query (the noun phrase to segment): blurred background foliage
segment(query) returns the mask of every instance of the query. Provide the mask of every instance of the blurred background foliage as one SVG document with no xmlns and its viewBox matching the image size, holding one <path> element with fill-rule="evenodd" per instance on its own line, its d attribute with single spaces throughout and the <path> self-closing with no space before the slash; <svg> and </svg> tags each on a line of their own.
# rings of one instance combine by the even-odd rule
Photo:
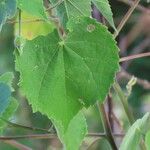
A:
<svg viewBox="0 0 150 150">
<path fill-rule="evenodd" d="M 15 76 L 13 83 L 13 87 L 17 90 L 13 94 L 18 101 L 19 102 L 19 106 L 14 116 L 9 120 L 12 122 L 28 126 L 49 129 L 51 128 L 51 132 L 54 133 L 56 132 L 49 119 L 39 113 L 32 113 L 32 110 L 24 96 L 21 94 L 17 85 L 18 81 L 19 74 L 15 70 L 14 61 L 14 57 L 13 53 L 15 48 L 14 41 L 18 34 L 18 28 L 17 17 L 7 21 L 6 25 L 4 25 L 0 34 L 0 75 L 6 72 L 13 72 Z M 136 84 L 133 88 L 131 94 L 128 99 L 133 111 L 136 118 L 141 117 L 145 112 L 150 111 L 150 60 L 147 56 L 147 58 L 143 58 L 121 63 L 120 71 L 117 75 L 118 80 L 125 92 L 127 92 L 126 85 L 133 75 L 139 79 Z M 148 52 L 150 49 L 150 17 L 149 4 L 144 0 L 139 4 L 143 5 L 137 8 L 132 15 L 123 29 L 119 35 L 117 39 L 118 45 L 120 48 L 120 56 L 122 57 L 130 55 L 144 52 Z M 37 18 L 23 12 L 22 17 L 22 36 L 26 39 L 30 40 L 40 35 L 45 35 L 51 32 L 55 28 L 52 24 L 41 21 Z M 116 133 L 122 133 L 126 131 L 129 124 L 126 117 L 121 104 L 117 95 L 116 95 L 112 89 L 111 100 L 108 102 L 106 102 L 106 108 L 108 112 L 113 110 L 114 114 L 110 119 L 112 130 Z M 17 141 L 28 146 L 35 150 L 57 150 L 61 149 L 61 143 L 56 139 L 46 139 L 42 140 L 34 139 L 25 139 Z M 89 132 L 96 133 L 103 131 L 101 120 L 96 106 L 92 106 L 88 110 L 84 110 L 87 119 L 88 127 Z M 124 0 L 110 0 L 110 2 L 114 16 L 114 20 L 116 25 L 117 26 L 127 11 L 129 7 L 129 5 L 122 2 Z M 85 138 L 85 139 L 80 149 L 100 150 L 98 149 L 104 150 L 111 149 L 108 143 L 104 138 L 98 139 L 94 143 L 92 142 L 96 140 L 92 138 Z M 3 135 L 22 135 L 38 133 L 45 133 L 41 131 L 35 131 L 27 130 L 20 128 L 12 127 L 9 124 L 2 134 Z M 1 141 L 0 144 L 0 150 L 16 150 L 12 146 Z M 115 137 L 118 144 L 118 146 L 123 137 Z M 113 29 L 109 28 L 109 29 L 113 34 Z M 36 22 L 32 22 L 32 20 L 36 20 Z"/>
</svg>

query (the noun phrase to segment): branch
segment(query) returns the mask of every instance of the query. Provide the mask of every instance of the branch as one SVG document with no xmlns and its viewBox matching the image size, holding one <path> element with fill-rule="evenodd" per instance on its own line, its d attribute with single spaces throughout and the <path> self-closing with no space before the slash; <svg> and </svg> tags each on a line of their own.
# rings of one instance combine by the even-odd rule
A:
<svg viewBox="0 0 150 150">
<path fill-rule="evenodd" d="M 97 103 L 97 104 L 99 111 L 103 126 L 103 127 L 105 131 L 107 136 L 106 137 L 110 144 L 113 150 L 117 150 L 117 146 L 114 140 L 114 137 L 113 137 L 111 129 L 110 124 L 108 120 L 108 119 L 104 106 L 104 104 L 101 104 Z"/>
<path fill-rule="evenodd" d="M 104 133 L 105 134 L 94 133 L 88 134 L 90 136 L 91 134 L 92 138 L 94 135 L 95 139 L 91 144 L 90 144 L 86 150 L 91 150 L 93 145 L 95 145 L 97 141 L 101 139 L 102 137 L 106 138 L 108 136 Z M 113 134 L 113 136 L 121 138 L 124 137 L 124 134 Z"/>
<path fill-rule="evenodd" d="M 150 52 L 146 52 L 148 53 L 143 53 L 129 56 L 125 57 L 122 57 L 119 62 L 122 62 L 131 60 L 139 58 L 147 57 L 150 56 Z"/>
<path fill-rule="evenodd" d="M 150 10 L 148 9 L 143 6 L 139 4 L 137 5 L 137 9 L 143 12 L 148 12 Z M 134 2 L 129 0 L 117 0 L 124 3 L 130 6 L 134 5 Z"/>
<path fill-rule="evenodd" d="M 31 135 L 26 135 L 12 136 L 0 136 L 0 140 L 4 141 L 5 140 L 10 140 L 25 139 L 51 139 L 58 138 L 56 134 L 29 134 Z"/>
<path fill-rule="evenodd" d="M 134 3 L 125 15 L 121 21 L 117 28 L 117 32 L 114 33 L 114 38 L 116 38 L 126 23 L 133 12 L 137 6 L 139 4 L 140 0 L 136 0 Z"/>
<path fill-rule="evenodd" d="M 107 137 L 107 134 L 105 133 L 89 133 L 88 132 L 87 137 Z M 126 135 L 123 133 L 112 133 L 113 136 L 118 137 L 124 137 Z"/>
<path fill-rule="evenodd" d="M 2 120 L 8 124 L 10 126 L 14 127 L 21 128 L 29 130 L 38 131 L 43 131 L 49 133 L 51 132 L 47 129 L 39 128 L 28 126 L 18 124 L 14 123 L 13 123 L 2 118 L 0 118 Z"/>
<path fill-rule="evenodd" d="M 55 134 L 29 134 L 31 135 L 26 135 L 12 136 L 0 136 L 0 141 L 15 140 L 20 139 L 18 140 L 23 139 L 58 139 L 58 136 Z M 107 137 L 107 134 L 105 133 L 89 133 L 85 136 L 90 137 Z M 122 137 L 126 134 L 120 133 L 113 133 L 113 136 L 118 137 Z"/>
<path fill-rule="evenodd" d="M 113 111 L 113 103 L 111 94 L 109 93 L 107 97 L 107 104 L 108 110 L 107 115 L 108 113 L 108 119 L 110 123 L 110 126 L 113 133 L 114 130 L 114 121 L 112 117 Z"/>
<path fill-rule="evenodd" d="M 18 20 L 19 26 L 19 37 L 21 37 L 21 31 L 22 25 L 21 27 L 22 23 L 21 25 L 22 20 L 21 15 L 21 9 L 17 10 L 20 12 L 18 12 L 19 16 Z M 20 48 L 20 43 L 19 46 Z"/>
</svg>

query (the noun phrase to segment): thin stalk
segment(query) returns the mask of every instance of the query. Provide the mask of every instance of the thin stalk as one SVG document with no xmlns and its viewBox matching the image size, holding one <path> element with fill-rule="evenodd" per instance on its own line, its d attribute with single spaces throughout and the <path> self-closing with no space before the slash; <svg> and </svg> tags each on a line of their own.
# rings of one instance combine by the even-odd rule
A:
<svg viewBox="0 0 150 150">
<path fill-rule="evenodd" d="M 108 113 L 108 118 L 112 132 L 113 132 L 114 128 L 114 121 L 112 117 L 113 111 L 113 104 L 111 94 L 109 93 L 107 97 L 107 101 Z"/>
<path fill-rule="evenodd" d="M 43 131 L 49 133 L 50 133 L 50 131 L 46 129 L 33 127 L 29 126 L 20 125 L 20 124 L 13 123 L 2 118 L 0 118 L 2 120 L 8 124 L 8 125 L 13 127 L 20 128 L 28 130 L 37 131 Z"/>
<path fill-rule="evenodd" d="M 2 141 L 6 140 L 10 140 L 25 139 L 51 139 L 58 138 L 56 134 L 32 134 L 28 135 L 24 135 L 12 136 L 0 136 L 0 140 Z"/>
<path fill-rule="evenodd" d="M 19 37 L 21 37 L 21 22 L 22 24 L 21 15 L 21 10 L 20 8 L 18 13 L 20 14 L 18 14 L 19 18 L 18 17 L 19 29 Z"/>
<path fill-rule="evenodd" d="M 138 3 L 137 9 L 143 12 L 146 12 L 150 10 L 148 9 L 143 6 L 139 4 Z M 135 3 L 133 1 L 127 0 L 117 0 L 124 3 L 130 6 L 131 6 Z"/>
<path fill-rule="evenodd" d="M 148 53 L 143 53 L 129 56 L 125 57 L 122 57 L 119 62 L 122 62 L 131 60 L 139 58 L 147 57 L 150 56 L 150 52 L 146 52 Z"/>
<path fill-rule="evenodd" d="M 88 132 L 87 137 L 107 137 L 107 134 L 105 133 L 89 133 Z M 124 137 L 125 134 L 123 133 L 113 133 L 111 134 L 115 137 Z"/>
<path fill-rule="evenodd" d="M 133 12 L 138 5 L 140 1 L 141 0 L 136 0 L 134 3 L 125 15 L 121 21 L 117 28 L 117 32 L 114 33 L 114 38 L 116 38 L 126 23 Z"/>
<path fill-rule="evenodd" d="M 49 134 L 33 134 L 25 135 L 11 136 L 0 136 L 0 141 L 8 140 L 27 139 L 51 139 L 49 138 L 54 139 L 58 139 L 58 138 L 57 134 L 53 134 L 51 133 Z M 107 134 L 105 133 L 89 133 L 85 136 L 87 137 L 96 138 L 100 137 L 98 138 L 107 138 Z M 113 133 L 112 135 L 116 137 L 116 138 L 120 138 L 124 137 L 125 134 L 121 133 Z"/>
<path fill-rule="evenodd" d="M 98 107 L 102 122 L 103 126 L 104 129 L 107 136 L 106 137 L 110 144 L 113 150 L 117 150 L 118 149 L 114 140 L 114 138 L 112 134 L 110 125 L 108 120 L 107 115 L 105 111 L 104 105 L 102 104 L 98 104 L 97 102 Z"/>
</svg>

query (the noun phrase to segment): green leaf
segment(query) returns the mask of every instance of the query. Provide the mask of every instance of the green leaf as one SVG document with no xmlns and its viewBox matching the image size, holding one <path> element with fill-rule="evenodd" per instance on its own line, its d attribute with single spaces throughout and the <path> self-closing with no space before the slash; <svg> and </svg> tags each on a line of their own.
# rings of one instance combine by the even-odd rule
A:
<svg viewBox="0 0 150 150">
<path fill-rule="evenodd" d="M 11 91 L 8 85 L 3 83 L 0 83 L 0 115 L 3 113 L 8 106 L 9 104 L 11 95 Z"/>
<path fill-rule="evenodd" d="M 150 131 L 149 131 L 146 133 L 145 142 L 147 150 L 149 150 L 150 148 Z"/>
<path fill-rule="evenodd" d="M 66 131 L 64 131 L 64 129 L 60 126 L 61 125 L 54 122 L 55 126 L 56 126 L 58 131 L 58 135 L 62 142 L 64 146 L 64 149 L 69 150 L 77 150 L 81 144 L 81 143 L 83 140 L 87 132 L 87 126 L 85 118 L 83 114 L 82 113 L 78 113 L 70 122 L 70 123 Z"/>
<path fill-rule="evenodd" d="M 102 14 L 114 29 L 116 30 L 113 19 L 113 16 L 110 5 L 108 0 L 92 0 L 92 1 Z"/>
<path fill-rule="evenodd" d="M 5 25 L 6 20 L 11 18 L 15 15 L 17 7 L 16 6 L 16 0 L 1 0 L 0 3 L 0 32 L 4 23 Z"/>
<path fill-rule="evenodd" d="M 12 72 L 6 72 L 6 73 L 1 75 L 0 78 L 0 83 L 3 83 L 8 85 L 11 89 L 12 92 L 13 90 L 12 83 L 12 79 L 13 81 L 14 76 Z"/>
<path fill-rule="evenodd" d="M 54 120 L 55 124 L 59 124 L 65 133 L 68 128 L 68 126 L 73 117 L 84 107 L 88 107 L 96 102 L 96 100 L 103 102 L 107 93 L 108 93 L 110 87 L 114 80 L 115 74 L 118 69 L 119 58 L 118 55 L 118 49 L 114 40 L 112 36 L 103 25 L 97 23 L 96 21 L 89 18 L 82 18 L 79 22 L 70 27 L 70 30 L 72 26 L 72 29 L 63 42 L 55 31 L 47 36 L 41 36 L 31 41 L 27 41 L 24 47 L 21 55 L 16 55 L 16 68 L 20 73 L 21 82 L 20 85 L 23 91 L 32 105 L 33 111 L 39 111 L 44 114 L 46 114 L 49 118 Z"/>
<path fill-rule="evenodd" d="M 41 18 L 42 19 L 47 19 L 44 8 L 43 4 L 43 0 L 17 0 L 17 5 L 19 8 L 27 13 L 29 13 L 29 14 L 34 16 L 37 17 Z"/>
<path fill-rule="evenodd" d="M 142 119 L 139 119 L 131 126 L 126 135 L 124 138 L 119 150 L 130 150 L 128 149 L 136 150 L 138 149 L 141 138 L 142 140 L 142 135 L 146 133 L 150 128 L 150 114 L 148 113 L 146 113 Z"/>
<path fill-rule="evenodd" d="M 18 105 L 17 101 L 12 97 L 11 96 L 11 91 L 13 91 L 13 89 L 11 85 L 12 83 L 13 77 L 14 79 L 13 73 L 9 72 L 6 73 L 0 76 L 0 132 L 2 132 L 4 128 L 6 125 L 6 123 L 1 120 L 1 118 L 5 118 L 3 119 L 8 120 L 12 115 L 15 111 Z"/>
<path fill-rule="evenodd" d="M 66 24 L 69 19 L 74 18 L 86 16 L 89 17 L 91 14 L 91 0 L 63 0 L 57 7 L 57 17 L 58 15 L 60 19 L 63 26 L 66 27 Z M 113 19 L 113 16 L 110 5 L 108 0 L 92 0 L 92 1 L 95 5 L 100 11 L 113 28 L 116 30 Z M 58 0 L 50 0 L 52 3 L 54 5 L 58 3 Z"/>
<path fill-rule="evenodd" d="M 18 106 L 18 104 L 17 100 L 12 97 L 10 98 L 10 102 L 8 106 L 2 114 L 1 116 L 0 114 L 0 131 L 2 133 L 4 128 L 6 127 L 7 123 L 2 120 L 1 119 L 2 118 L 6 119 L 4 120 L 9 120 L 13 114 L 16 110 Z"/>
<path fill-rule="evenodd" d="M 59 16 L 61 22 L 64 27 L 66 27 L 66 22 L 67 24 L 68 20 L 75 17 L 75 18 L 81 16 L 79 17 L 84 16 L 85 16 L 89 17 L 91 14 L 91 0 L 63 0 L 57 7 L 57 16 Z M 57 0 L 48 0 L 51 1 L 54 6 L 58 1 L 59 0 Z"/>
<path fill-rule="evenodd" d="M 106 28 L 100 24 L 96 23 L 96 21 L 88 18 L 83 18 L 80 23 L 76 24 L 73 28 L 73 32 L 69 33 L 65 41 L 61 41 L 58 36 L 55 32 L 45 37 L 39 37 L 31 41 L 27 41 L 24 47 L 22 55 L 16 57 L 16 63 L 17 69 L 21 74 L 21 86 L 28 98 L 33 107 L 33 111 L 40 111 L 46 114 L 51 118 L 56 118 L 66 124 L 71 120 L 74 115 L 84 106 L 88 107 L 92 104 L 97 100 L 103 101 L 114 79 L 115 73 L 118 69 L 118 64 L 119 60 L 118 55 L 118 49 L 113 39 L 112 35 L 108 32 Z"/>
<path fill-rule="evenodd" d="M 14 76 L 13 75 L 11 72 L 7 72 L 9 73 L 6 73 L 0 76 L 0 115 L 3 113 L 8 106 L 10 102 L 11 93 L 11 89 L 13 92 L 13 88 L 11 87 L 11 83 Z"/>
</svg>

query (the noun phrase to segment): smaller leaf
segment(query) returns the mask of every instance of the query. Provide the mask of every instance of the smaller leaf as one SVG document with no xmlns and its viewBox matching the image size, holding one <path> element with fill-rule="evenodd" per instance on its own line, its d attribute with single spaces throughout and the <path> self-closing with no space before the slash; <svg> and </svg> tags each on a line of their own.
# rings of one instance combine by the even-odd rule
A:
<svg viewBox="0 0 150 150">
<path fill-rule="evenodd" d="M 43 0 L 17 0 L 17 5 L 21 10 L 27 12 L 25 13 L 29 13 L 29 14 L 34 16 L 37 17 L 41 18 L 42 19 L 47 19 L 44 8 L 43 4 Z"/>
<path fill-rule="evenodd" d="M 131 126 L 123 140 L 123 141 L 119 149 L 120 150 L 127 150 L 131 149 L 133 150 L 137 150 L 141 139 L 143 134 L 145 134 L 150 128 L 150 113 L 146 113 L 142 119 L 139 119 Z"/>
<path fill-rule="evenodd" d="M 0 132 L 2 132 L 4 128 L 6 125 L 6 123 L 5 122 L 1 120 L 1 118 L 5 118 L 3 119 L 8 120 L 15 111 L 18 105 L 17 101 L 12 97 L 11 96 L 11 91 L 13 91 L 13 89 L 11 85 L 12 83 L 13 77 L 14 79 L 13 73 L 9 72 L 6 73 L 0 76 Z"/>
<path fill-rule="evenodd" d="M 13 81 L 14 76 L 12 72 L 6 72 L 6 73 L 0 76 L 0 83 L 4 83 L 8 85 L 11 89 L 12 92 L 13 90 L 13 88 L 11 84 L 12 84 L 12 79 Z"/>
<path fill-rule="evenodd" d="M 3 113 L 8 106 L 10 101 L 11 91 L 8 85 L 3 83 L 0 83 L 0 115 Z"/>
<path fill-rule="evenodd" d="M 13 92 L 13 89 L 11 85 L 13 77 L 14 77 L 12 73 L 11 72 L 7 72 L 9 73 L 6 73 L 0 76 L 0 115 L 3 113 L 8 106 L 10 101 L 11 93 L 12 90 Z"/>
<path fill-rule="evenodd" d="M 9 17 L 9 19 L 13 17 L 15 15 L 17 7 L 16 6 L 16 0 L 1 0 L 0 3 L 0 32 L 4 23 L 5 24 L 6 21 Z"/>
<path fill-rule="evenodd" d="M 56 11 L 57 16 L 60 18 L 60 21 L 63 27 L 66 29 L 66 25 L 68 21 L 72 18 L 81 17 L 85 16 L 89 17 L 91 13 L 91 0 L 63 0 L 62 3 L 57 6 Z M 52 4 L 53 5 L 57 5 L 55 4 L 59 1 L 57 0 L 49 0 Z"/>
<path fill-rule="evenodd" d="M 16 110 L 18 106 L 18 104 L 17 100 L 12 97 L 10 98 L 10 102 L 7 108 L 6 109 L 0 116 L 0 132 L 1 134 L 3 130 L 7 124 L 7 123 L 2 120 L 1 119 L 2 118 L 6 119 L 4 120 L 9 120 L 13 114 Z"/>
<path fill-rule="evenodd" d="M 113 13 L 112 13 L 110 5 L 108 0 L 92 0 L 92 1 L 102 14 L 114 29 L 115 31 L 116 29 L 113 19 Z"/>
</svg>

